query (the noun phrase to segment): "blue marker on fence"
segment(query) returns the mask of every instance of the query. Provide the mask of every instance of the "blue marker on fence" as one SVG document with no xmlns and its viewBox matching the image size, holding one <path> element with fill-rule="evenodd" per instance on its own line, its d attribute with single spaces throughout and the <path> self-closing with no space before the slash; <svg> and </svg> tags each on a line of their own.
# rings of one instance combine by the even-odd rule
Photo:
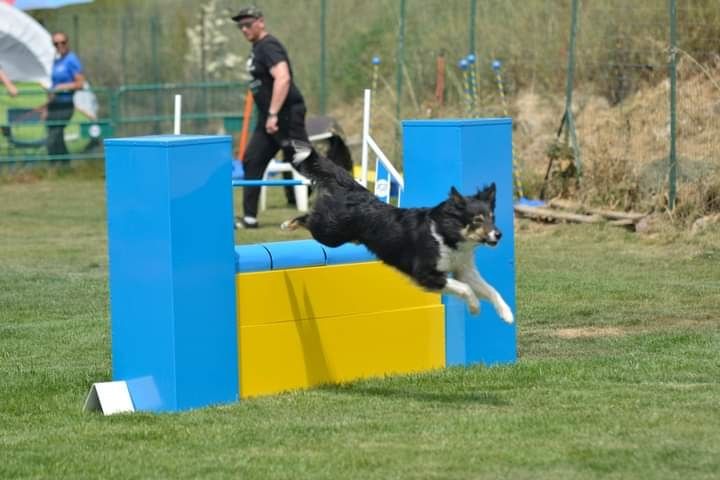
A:
<svg viewBox="0 0 720 480">
<path fill-rule="evenodd" d="M 376 91 L 378 78 L 378 72 L 381 61 L 379 56 L 376 55 L 372 57 L 373 73 L 372 82 L 372 86 L 371 88 L 373 93 L 377 92 Z"/>
<path fill-rule="evenodd" d="M 509 115 L 502 77 L 501 71 L 502 63 L 497 59 L 492 62 L 492 68 L 494 71 L 496 76 L 496 80 L 503 108 L 503 113 L 507 118 Z M 515 191 L 517 198 L 521 199 L 524 197 L 524 193 L 522 183 L 520 176 L 520 170 L 517 157 L 514 152 L 514 147 L 511 151 L 513 168 L 513 176 Z"/>
<path fill-rule="evenodd" d="M 470 83 L 470 91 L 472 102 L 472 109 L 473 115 L 477 115 L 477 107 L 478 89 L 476 71 L 476 57 L 473 53 L 469 53 L 466 58 L 468 64 Z"/>
</svg>

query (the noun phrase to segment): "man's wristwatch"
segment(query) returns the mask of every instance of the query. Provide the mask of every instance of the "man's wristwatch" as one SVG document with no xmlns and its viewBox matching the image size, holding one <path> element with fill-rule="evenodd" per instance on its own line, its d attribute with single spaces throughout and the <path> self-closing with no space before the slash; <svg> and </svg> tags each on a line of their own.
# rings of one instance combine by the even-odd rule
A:
<svg viewBox="0 0 720 480">
<path fill-rule="evenodd" d="M 268 112 L 268 117 L 277 117 L 278 114 L 273 112 Z"/>
</svg>

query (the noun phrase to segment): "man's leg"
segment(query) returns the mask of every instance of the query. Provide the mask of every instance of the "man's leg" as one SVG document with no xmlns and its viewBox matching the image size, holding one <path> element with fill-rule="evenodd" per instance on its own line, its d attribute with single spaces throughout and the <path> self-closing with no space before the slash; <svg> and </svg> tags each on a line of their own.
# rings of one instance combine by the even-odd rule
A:
<svg viewBox="0 0 720 480">
<path fill-rule="evenodd" d="M 279 130 L 275 137 L 280 144 L 283 151 L 283 160 L 286 162 L 295 162 L 299 157 L 308 156 L 312 150 L 312 146 L 309 141 L 305 123 L 306 110 L 305 105 L 301 104 L 290 107 L 285 115 L 279 118 Z M 288 204 L 293 205 L 296 203 L 294 191 L 294 187 L 285 187 L 285 192 Z M 293 179 L 292 172 L 283 172 L 283 178 L 288 179 Z"/>
<path fill-rule="evenodd" d="M 304 104 L 292 106 L 289 110 L 288 118 L 281 125 L 279 135 L 282 139 L 280 143 L 286 151 L 286 155 L 291 156 L 291 160 L 294 165 L 300 163 L 314 153 L 316 154 L 309 140 L 305 123 L 306 109 Z"/>
<path fill-rule="evenodd" d="M 246 149 L 244 167 L 245 175 L 245 179 L 252 180 L 262 179 L 265 170 L 270 161 L 280 148 L 272 137 L 260 130 L 255 130 Z M 257 224 L 258 204 L 260 191 L 260 187 L 243 187 L 243 198 L 244 224 L 248 225 Z"/>
<path fill-rule="evenodd" d="M 288 205 L 295 206 L 296 202 L 294 190 L 294 186 L 285 186 L 284 189 Z M 283 162 L 292 162 L 294 151 L 292 148 L 282 148 L 283 154 Z M 283 179 L 288 180 L 292 180 L 293 176 L 292 172 L 286 171 L 282 173 Z"/>
</svg>

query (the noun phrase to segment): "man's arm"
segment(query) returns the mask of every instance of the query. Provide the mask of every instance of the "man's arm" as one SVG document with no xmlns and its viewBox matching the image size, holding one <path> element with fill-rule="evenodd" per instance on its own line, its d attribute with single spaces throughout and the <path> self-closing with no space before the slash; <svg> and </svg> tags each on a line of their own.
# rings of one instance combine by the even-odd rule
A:
<svg viewBox="0 0 720 480">
<path fill-rule="evenodd" d="M 287 97 L 290 88 L 291 80 L 289 68 L 287 62 L 283 61 L 273 66 L 270 70 L 270 73 L 274 79 L 272 95 L 266 123 L 266 130 L 271 134 L 277 132 L 278 128 L 277 123 L 277 115 L 284 103 Z"/>
</svg>

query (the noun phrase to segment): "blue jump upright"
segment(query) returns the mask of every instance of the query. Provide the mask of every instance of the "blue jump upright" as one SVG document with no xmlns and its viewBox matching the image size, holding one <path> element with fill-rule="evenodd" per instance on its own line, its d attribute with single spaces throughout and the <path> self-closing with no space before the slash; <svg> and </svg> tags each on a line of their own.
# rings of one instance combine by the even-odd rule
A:
<svg viewBox="0 0 720 480">
<path fill-rule="evenodd" d="M 514 259 L 512 159 L 511 149 L 512 125 L 510 118 L 492 119 L 430 120 L 403 120 L 404 181 L 406 186 L 402 201 L 402 207 L 424 207 L 436 204 L 447 198 L 450 189 L 453 185 L 464 195 L 472 194 L 495 181 L 497 189 L 496 224 L 504 235 L 496 248 L 482 247 L 476 249 L 476 261 L 482 276 L 499 291 L 512 310 L 516 313 Z M 510 363 L 516 361 L 516 328 L 499 320 L 492 306 L 483 301 L 480 316 L 472 316 L 463 302 L 452 296 L 443 296 L 446 312 L 446 365 L 456 365 Z"/>
<path fill-rule="evenodd" d="M 136 410 L 173 411 L 235 401 L 238 397 L 238 378 L 235 288 L 235 260 L 233 228 L 231 138 L 227 136 L 151 136 L 105 140 L 106 167 L 113 380 L 126 380 Z"/>
</svg>

